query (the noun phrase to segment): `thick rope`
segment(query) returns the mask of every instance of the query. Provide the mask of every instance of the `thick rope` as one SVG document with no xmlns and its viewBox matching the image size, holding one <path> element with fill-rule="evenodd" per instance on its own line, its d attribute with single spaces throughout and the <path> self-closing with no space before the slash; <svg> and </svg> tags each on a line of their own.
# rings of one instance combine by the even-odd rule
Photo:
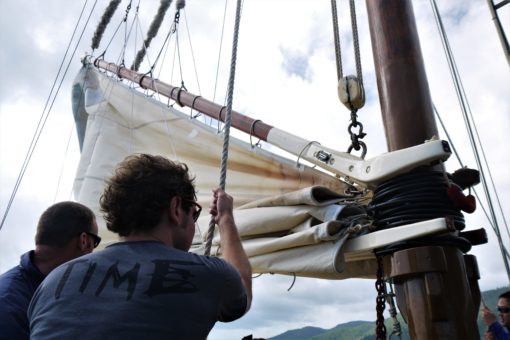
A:
<svg viewBox="0 0 510 340">
<path fill-rule="evenodd" d="M 172 0 L 161 0 L 160 5 L 158 11 L 151 24 L 145 40 L 143 43 L 143 45 L 138 52 L 132 65 L 131 69 L 138 72 L 139 67 L 145 56 L 146 51 L 149 47 L 152 40 L 157 34 L 160 27 L 162 23 L 167 10 L 170 6 Z"/>
<path fill-rule="evenodd" d="M 231 63 L 228 87 L 227 106 L 224 130 L 224 138 L 221 163 L 220 176 L 220 182 L 219 186 L 223 191 L 225 188 L 228 156 L 229 136 L 230 128 L 231 124 L 232 108 L 233 95 L 236 64 L 238 40 L 241 11 L 241 0 L 237 0 L 237 4 L 236 13 L 233 42 Z M 215 223 L 214 218 L 211 216 L 206 242 L 204 254 L 209 255 L 211 250 L 212 240 L 214 235 Z"/>
<path fill-rule="evenodd" d="M 100 22 L 97 27 L 93 37 L 91 47 L 94 51 L 99 45 L 102 38 L 104 32 L 107 26 L 121 1 L 122 0 L 112 0 L 107 7 L 101 18 Z"/>
<path fill-rule="evenodd" d="M 342 79 L 343 75 L 341 56 L 341 48 L 339 35 L 338 22 L 337 8 L 336 4 L 336 0 L 331 0 L 332 13 L 333 25 L 334 38 L 335 52 L 336 59 L 337 75 L 338 80 Z"/>
<path fill-rule="evenodd" d="M 350 0 L 350 7 L 351 21 L 353 37 L 353 40 L 355 56 L 357 75 L 359 82 L 363 85 L 362 71 L 361 66 L 359 43 L 357 24 L 355 6 L 355 2 L 354 0 Z"/>
</svg>

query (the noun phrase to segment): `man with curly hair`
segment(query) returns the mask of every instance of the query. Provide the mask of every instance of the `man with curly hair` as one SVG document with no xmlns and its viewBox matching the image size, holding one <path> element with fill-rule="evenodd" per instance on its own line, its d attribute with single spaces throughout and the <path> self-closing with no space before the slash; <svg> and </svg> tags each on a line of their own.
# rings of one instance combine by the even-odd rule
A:
<svg viewBox="0 0 510 340">
<path fill-rule="evenodd" d="M 249 309 L 251 302 L 251 268 L 241 244 L 233 216 L 233 199 L 221 189 L 214 190 L 210 211 L 219 228 L 223 258 L 203 256 L 188 252 L 195 232 L 195 223 L 201 212 L 201 207 L 196 201 L 194 183 L 185 164 L 175 163 L 161 156 L 138 154 L 127 158 L 119 164 L 113 177 L 109 179 L 100 202 L 108 229 L 118 234 L 121 241 L 102 250 L 68 263 L 52 273 L 39 288 L 30 304 L 29 313 L 32 339 L 58 338 L 67 339 L 86 336 L 91 339 L 122 338 L 173 339 L 205 339 L 217 320 L 227 322 L 240 318 Z"/>
</svg>

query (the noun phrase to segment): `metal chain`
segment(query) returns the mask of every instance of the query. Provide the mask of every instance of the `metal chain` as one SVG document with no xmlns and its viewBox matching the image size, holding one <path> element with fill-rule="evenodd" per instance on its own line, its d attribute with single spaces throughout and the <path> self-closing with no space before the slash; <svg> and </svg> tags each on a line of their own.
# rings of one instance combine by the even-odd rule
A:
<svg viewBox="0 0 510 340">
<path fill-rule="evenodd" d="M 384 323 L 384 318 L 383 313 L 385 309 L 386 292 L 383 274 L 382 257 L 377 255 L 377 262 L 378 266 L 377 273 L 377 278 L 375 284 L 376 289 L 378 294 L 376 300 L 376 311 L 377 315 L 376 324 L 376 340 L 386 340 L 386 327 Z"/>
<path fill-rule="evenodd" d="M 350 135 L 351 140 L 351 144 L 346 152 L 350 153 L 353 149 L 357 151 L 362 150 L 361 158 L 364 159 L 367 152 L 367 146 L 363 141 L 359 140 L 363 138 L 367 135 L 363 131 L 363 127 L 362 123 L 357 121 L 357 110 L 351 110 L 351 122 L 348 127 L 348 131 Z M 354 133 L 353 129 L 357 128 L 359 127 L 358 133 Z"/>
</svg>

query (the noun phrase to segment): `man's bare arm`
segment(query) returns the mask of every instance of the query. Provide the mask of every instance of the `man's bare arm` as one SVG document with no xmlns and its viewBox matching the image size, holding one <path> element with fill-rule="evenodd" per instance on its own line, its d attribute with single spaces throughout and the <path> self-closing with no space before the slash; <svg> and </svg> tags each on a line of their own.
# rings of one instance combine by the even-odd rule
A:
<svg viewBox="0 0 510 340">
<path fill-rule="evenodd" d="M 210 212 L 214 217 L 219 229 L 220 235 L 220 240 L 223 258 L 235 268 L 239 273 L 247 294 L 247 310 L 250 308 L 252 299 L 252 270 L 246 254 L 242 246 L 233 215 L 233 198 L 219 188 L 213 191 L 213 201 L 211 205 Z"/>
</svg>

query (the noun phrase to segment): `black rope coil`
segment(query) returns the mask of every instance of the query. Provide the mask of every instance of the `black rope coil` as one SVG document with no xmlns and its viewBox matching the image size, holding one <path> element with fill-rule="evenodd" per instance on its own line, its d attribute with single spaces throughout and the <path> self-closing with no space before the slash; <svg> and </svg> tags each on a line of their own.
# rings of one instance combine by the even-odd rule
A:
<svg viewBox="0 0 510 340">
<path fill-rule="evenodd" d="M 391 228 L 403 225 L 415 223 L 441 217 L 450 217 L 453 221 L 456 229 L 460 230 L 464 229 L 465 225 L 464 217 L 459 209 L 455 207 L 453 203 L 449 198 L 447 194 L 448 185 L 445 180 L 443 172 L 425 169 L 398 176 L 381 184 L 374 192 L 374 196 L 367 209 L 369 214 L 375 219 L 374 224 L 378 230 Z"/>
</svg>

